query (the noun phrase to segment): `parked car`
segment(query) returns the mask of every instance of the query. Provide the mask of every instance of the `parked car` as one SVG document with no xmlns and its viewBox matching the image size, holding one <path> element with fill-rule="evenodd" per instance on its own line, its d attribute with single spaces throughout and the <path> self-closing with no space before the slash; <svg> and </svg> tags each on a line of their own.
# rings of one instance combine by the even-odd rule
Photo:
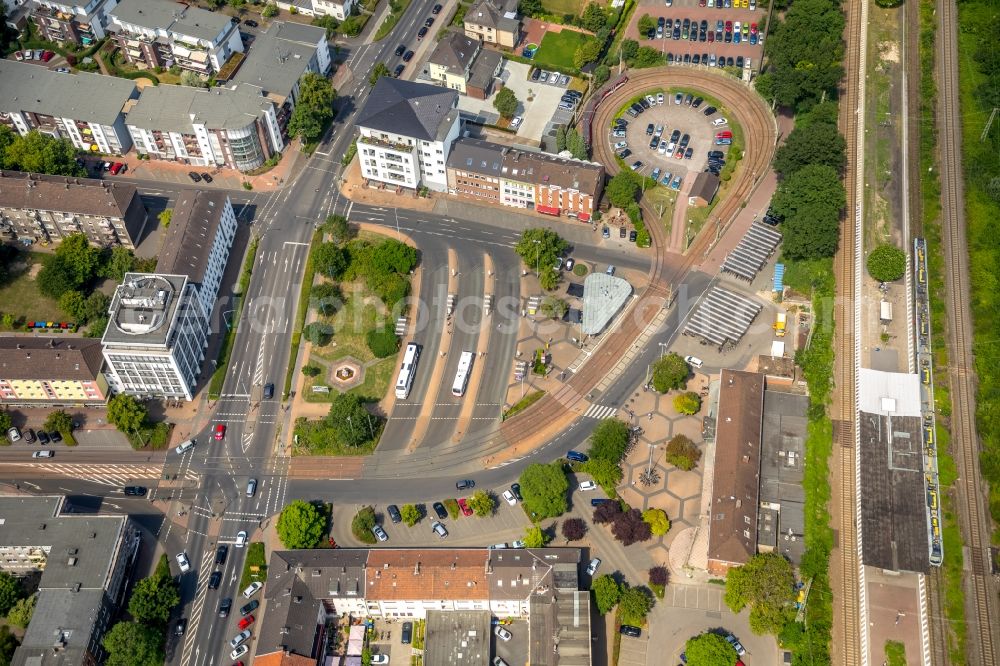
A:
<svg viewBox="0 0 1000 666">
<path fill-rule="evenodd" d="M 697 368 L 701 368 L 703 365 L 703 361 L 699 358 L 695 356 L 689 355 L 684 357 L 685 362 L 693 367 Z"/>
<path fill-rule="evenodd" d="M 507 503 L 511 506 L 515 506 L 517 503 L 517 501 L 513 494 L 508 490 L 503 490 L 502 496 Z"/>
<path fill-rule="evenodd" d="M 518 501 L 523 501 L 523 498 L 521 494 L 520 483 L 515 483 L 511 485 L 511 490 Z"/>
<path fill-rule="evenodd" d="M 110 172 L 113 175 L 118 175 L 122 170 L 124 165 L 120 162 L 115 162 L 112 166 Z"/>
<path fill-rule="evenodd" d="M 242 593 L 245 598 L 249 599 L 255 595 L 263 586 L 262 582 L 256 581 L 248 586 Z M 241 608 L 241 614 L 246 614 L 243 613 Z"/>
<path fill-rule="evenodd" d="M 609 227 L 605 226 L 602 229 L 602 236 L 605 240 L 610 238 L 610 232 Z"/>
<path fill-rule="evenodd" d="M 706 116 L 710 116 L 716 112 L 717 111 L 716 107 L 712 106 L 708 106 L 703 110 L 703 114 Z"/>
<path fill-rule="evenodd" d="M 39 451 L 32 452 L 32 458 L 50 458 L 54 457 L 54 452 L 51 450 L 43 450 Z"/>
<path fill-rule="evenodd" d="M 448 513 L 442 502 L 434 502 L 432 506 L 434 510 L 436 515 L 442 520 L 448 518 Z"/>
<path fill-rule="evenodd" d="M 249 649 L 246 645 L 241 645 L 230 652 L 230 658 L 234 660 L 238 659 L 248 653 Z"/>
<path fill-rule="evenodd" d="M 47 433 L 41 430 L 39 430 L 37 434 L 38 441 L 40 445 L 47 445 L 50 441 Z"/>
<path fill-rule="evenodd" d="M 8 429 L 7 434 L 8 439 L 13 443 L 19 442 L 22 438 L 20 430 L 16 427 L 12 427 Z"/>
<path fill-rule="evenodd" d="M 588 480 L 589 481 L 584 481 L 579 484 L 579 491 L 589 491 L 597 489 L 597 485 L 594 481 Z M 613 270 L 609 270 L 609 274 L 613 274 Z M 613 269 L 613 267 L 609 266 L 609 269 Z"/>
<path fill-rule="evenodd" d="M 746 654 L 746 650 L 733 634 L 729 633 L 726 637 L 726 641 L 733 647 L 736 652 L 738 656 L 742 656 Z"/>
<path fill-rule="evenodd" d="M 379 542 L 384 542 L 388 541 L 388 535 L 381 526 L 376 524 L 370 529 Z"/>
<path fill-rule="evenodd" d="M 628 147 L 628 143 L 625 141 L 621 141 L 614 144 L 614 149 L 617 151 L 623 150 Z"/>
<path fill-rule="evenodd" d="M 442 523 L 435 521 L 432 525 L 432 531 L 438 535 L 442 539 L 448 537 L 448 531 Z"/>
<path fill-rule="evenodd" d="M 598 570 L 601 564 L 601 560 L 598 558 L 593 558 L 589 563 L 586 569 L 586 573 L 591 576 L 594 576 Z"/>
<path fill-rule="evenodd" d="M 727 118 L 721 117 L 714 119 L 711 123 L 713 127 L 720 127 L 724 126 L 728 124 Z"/>
<path fill-rule="evenodd" d="M 430 27 L 434 24 L 435 19 L 432 17 L 428 17 L 425 21 L 424 26 L 429 28 Z"/>
<path fill-rule="evenodd" d="M 590 459 L 586 454 L 573 450 L 571 450 L 566 453 L 566 459 L 577 462 L 586 462 Z"/>
<path fill-rule="evenodd" d="M 259 27 L 259 23 L 254 20 L 250 19 L 246 19 L 245 21 L 244 19 L 244 25 L 249 26 L 247 27 L 255 28 Z"/>
<path fill-rule="evenodd" d="M 683 93 L 676 93 L 674 101 L 675 105 L 681 105 L 683 101 Z"/>
<path fill-rule="evenodd" d="M 632 155 L 632 153 L 630 149 L 625 149 L 618 155 L 622 160 L 626 159 Z"/>
<path fill-rule="evenodd" d="M 201 176 L 197 173 L 192 171 L 187 173 L 190 179 L 194 182 L 201 182 Z"/>
<path fill-rule="evenodd" d="M 21 434 L 25 442 L 30 444 L 36 442 L 36 436 L 34 430 L 30 428 L 28 428 Z"/>
<path fill-rule="evenodd" d="M 398 57 L 402 56 L 405 52 L 406 50 L 406 46 L 401 44 L 395 49 L 394 56 Z"/>
<path fill-rule="evenodd" d="M 186 633 L 187 622 L 188 622 L 186 618 L 179 618 L 175 626 L 174 634 L 177 636 L 182 636 Z"/>
<path fill-rule="evenodd" d="M 398 64 L 395 68 L 392 74 L 393 78 L 399 78 L 405 69 L 405 64 Z"/>
<path fill-rule="evenodd" d="M 473 510 L 469 506 L 466 498 L 458 498 L 458 504 L 463 515 L 468 517 L 473 515 Z"/>
<path fill-rule="evenodd" d="M 404 63 L 408 63 L 414 56 L 414 52 L 412 50 L 408 50 L 403 56 L 402 59 Z"/>
<path fill-rule="evenodd" d="M 404 622 L 402 626 L 401 639 L 401 644 L 407 645 L 411 643 L 412 639 L 412 634 L 413 626 L 412 622 Z"/>
<path fill-rule="evenodd" d="M 417 40 L 421 40 L 425 37 L 428 32 L 428 28 L 426 27 L 421 27 L 417 35 Z"/>
<path fill-rule="evenodd" d="M 60 432 L 55 430 L 53 431 L 49 431 L 48 435 L 50 439 L 53 443 L 58 443 L 62 441 L 62 436 Z"/>
<path fill-rule="evenodd" d="M 622 635 L 633 637 L 641 637 L 641 629 L 638 627 L 630 625 L 625 625 L 621 625 L 619 630 Z"/>
<path fill-rule="evenodd" d="M 253 600 L 240 608 L 240 612 L 241 616 L 245 616 L 251 613 L 259 607 L 260 603 L 258 600 Z"/>
<path fill-rule="evenodd" d="M 440 4 L 435 4 L 432 9 L 431 12 L 432 14 L 436 15 L 440 13 L 444 7 Z"/>
<path fill-rule="evenodd" d="M 505 642 L 511 640 L 512 636 L 511 632 L 501 625 L 497 625 L 494 629 L 494 632 L 496 636 Z"/>
<path fill-rule="evenodd" d="M 387 512 L 392 522 L 397 524 L 401 522 L 401 514 L 397 506 L 393 504 L 387 506 Z"/>
<path fill-rule="evenodd" d="M 515 130 L 519 127 L 523 120 L 522 116 L 515 116 L 508 125 L 508 129 Z"/>
<path fill-rule="evenodd" d="M 16 61 L 24 61 L 25 59 L 24 55 L 21 51 L 17 51 L 14 53 Z"/>
<path fill-rule="evenodd" d="M 637 239 L 637 231 L 633 229 L 629 233 L 629 241 L 635 243 Z"/>
<path fill-rule="evenodd" d="M 244 630 L 254 623 L 256 617 L 252 615 L 248 615 L 240 619 L 238 625 L 239 629 Z"/>
</svg>

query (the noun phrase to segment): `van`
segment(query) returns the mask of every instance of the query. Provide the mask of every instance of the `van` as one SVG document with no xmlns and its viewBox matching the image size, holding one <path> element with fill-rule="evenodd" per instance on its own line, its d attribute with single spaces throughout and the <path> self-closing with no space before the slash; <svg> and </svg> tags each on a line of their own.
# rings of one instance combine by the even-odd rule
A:
<svg viewBox="0 0 1000 666">
<path fill-rule="evenodd" d="M 196 443 L 194 439 L 189 439 L 177 446 L 175 450 L 177 454 L 182 454 L 186 452 L 194 447 Z"/>
<path fill-rule="evenodd" d="M 577 462 L 587 462 L 589 458 L 587 455 L 577 451 L 571 450 L 566 453 L 566 459 Z"/>
<path fill-rule="evenodd" d="M 700 368 L 703 366 L 703 362 L 700 358 L 690 355 L 685 357 L 685 361 L 690 365 L 695 368 Z"/>
</svg>

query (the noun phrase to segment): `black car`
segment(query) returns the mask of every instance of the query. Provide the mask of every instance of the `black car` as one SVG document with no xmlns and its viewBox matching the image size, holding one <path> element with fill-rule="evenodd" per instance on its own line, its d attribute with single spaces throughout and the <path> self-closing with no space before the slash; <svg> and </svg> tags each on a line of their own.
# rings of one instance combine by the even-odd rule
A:
<svg viewBox="0 0 1000 666">
<path fill-rule="evenodd" d="M 648 123 L 646 130 L 646 134 L 651 137 L 654 133 L 655 129 L 655 127 L 653 123 Z"/>
<path fill-rule="evenodd" d="M 671 135 L 670 141 L 675 143 L 680 140 L 681 133 L 679 129 L 675 129 L 671 134 Z"/>
<path fill-rule="evenodd" d="M 710 158 L 720 158 L 720 159 L 725 157 L 725 152 L 718 150 L 711 150 L 713 151 L 708 151 L 707 156 Z"/>
<path fill-rule="evenodd" d="M 392 504 L 387 506 L 387 513 L 389 514 L 390 518 L 393 523 L 401 523 L 401 515 L 399 510 L 396 505 Z"/>
<path fill-rule="evenodd" d="M 34 429 L 29 428 L 22 432 L 22 436 L 26 443 L 34 443 L 36 440 Z"/>
<path fill-rule="evenodd" d="M 679 146 L 683 148 L 687 147 L 690 141 L 690 136 L 689 134 L 685 134 L 681 137 L 680 141 Z"/>
<path fill-rule="evenodd" d="M 439 519 L 443 520 L 448 518 L 448 513 L 442 502 L 434 502 L 432 506 L 435 512 Z"/>
<path fill-rule="evenodd" d="M 396 57 L 402 56 L 405 52 L 406 50 L 406 46 L 401 44 L 396 49 L 394 53 Z"/>
<path fill-rule="evenodd" d="M 742 68 L 744 64 L 744 60 L 743 56 L 737 56 L 735 62 L 737 67 Z"/>
<path fill-rule="evenodd" d="M 582 98 L 583 94 L 583 93 L 577 90 L 568 90 L 566 93 L 567 96 L 569 96 L 573 97 L 578 100 Z"/>
<path fill-rule="evenodd" d="M 647 31 L 646 36 L 646 38 L 650 40 L 655 39 L 656 35 L 656 31 L 655 28 L 651 28 Z"/>
<path fill-rule="evenodd" d="M 202 178 L 206 183 L 210 183 L 214 180 L 213 179 L 210 174 L 204 172 L 200 174 Z"/>
<path fill-rule="evenodd" d="M 649 144 L 649 148 L 652 150 L 656 150 L 659 144 L 659 140 L 658 138 L 654 136 L 651 140 Z"/>
<path fill-rule="evenodd" d="M 665 30 L 668 31 L 672 31 L 673 25 L 673 19 L 669 18 L 667 18 L 665 24 Z"/>
<path fill-rule="evenodd" d="M 521 489 L 519 483 L 515 483 L 511 485 L 511 490 L 514 495 L 518 501 L 523 501 L 523 496 L 522 498 Z"/>
<path fill-rule="evenodd" d="M 641 628 L 630 625 L 621 625 L 619 632 L 623 635 L 634 637 L 641 637 Z"/>
<path fill-rule="evenodd" d="M 405 645 L 410 644 L 412 639 L 412 634 L 413 626 L 412 622 L 403 622 L 402 628 L 401 643 Z"/>
<path fill-rule="evenodd" d="M 637 102 L 632 104 L 630 108 L 632 108 L 637 114 L 641 114 L 646 109 L 639 103 Z M 648 102 L 647 105 L 648 107 Z"/>
<path fill-rule="evenodd" d="M 693 148 L 689 147 L 686 150 L 684 155 L 684 159 L 688 159 L 689 160 L 692 158 L 693 154 Z"/>
<path fill-rule="evenodd" d="M 440 13 L 444 7 L 440 4 L 435 4 L 433 8 L 432 9 L 432 14 L 436 15 Z"/>
<path fill-rule="evenodd" d="M 632 229 L 629 233 L 629 241 L 635 243 L 637 238 L 637 231 Z"/>
<path fill-rule="evenodd" d="M 663 17 L 659 17 L 657 20 L 657 26 L 662 29 L 665 25 L 665 20 L 667 20 Z"/>
<path fill-rule="evenodd" d="M 679 40 L 681 36 L 681 27 L 675 24 L 675 26 L 673 30 L 672 37 L 675 40 Z"/>
<path fill-rule="evenodd" d="M 249 26 L 247 27 L 255 28 L 259 27 L 259 23 L 251 19 L 246 19 L 248 20 L 244 20 L 244 25 Z"/>
<path fill-rule="evenodd" d="M 264 386 L 263 393 L 263 399 L 272 399 L 274 394 L 274 383 L 269 383 Z"/>
<path fill-rule="evenodd" d="M 643 110 L 646 110 L 650 108 L 650 104 L 648 100 L 643 97 L 638 102 L 640 106 L 641 106 Z"/>
<path fill-rule="evenodd" d="M 126 496 L 145 496 L 148 490 L 144 487 L 138 486 L 127 486 L 122 490 Z"/>
<path fill-rule="evenodd" d="M 182 636 L 185 634 L 187 625 L 187 618 L 180 618 L 175 626 L 175 632 L 174 632 L 176 636 Z"/>
<path fill-rule="evenodd" d="M 218 588 L 221 582 L 222 576 L 222 571 L 214 571 L 210 576 L 208 584 L 208 588 L 213 590 Z"/>
<path fill-rule="evenodd" d="M 689 54 L 684 54 L 683 62 L 688 65 L 691 61 L 691 55 Z"/>
<path fill-rule="evenodd" d="M 575 104 L 577 100 L 578 99 L 574 97 L 569 95 L 563 95 L 560 101 L 571 104 Z"/>
<path fill-rule="evenodd" d="M 219 566 L 224 565 L 227 558 L 228 552 L 228 545 L 219 545 L 216 552 L 215 564 Z"/>
<path fill-rule="evenodd" d="M 620 238 L 625 238 L 627 234 L 627 231 L 625 226 L 621 226 L 620 229 Z"/>
<path fill-rule="evenodd" d="M 668 64 L 673 64 L 674 60 L 674 55 L 670 52 L 669 51 L 666 55 L 666 59 Z"/>
<path fill-rule="evenodd" d="M 625 159 L 632 155 L 632 151 L 631 150 L 627 148 L 617 155 L 623 160 Z"/>
<path fill-rule="evenodd" d="M 542 70 L 536 69 L 532 72 L 530 79 L 531 77 L 531 81 L 538 81 L 540 77 L 541 71 Z"/>
<path fill-rule="evenodd" d="M 47 434 L 52 442 L 57 443 L 62 441 L 62 437 L 60 432 L 56 431 L 51 431 Z"/>
<path fill-rule="evenodd" d="M 713 114 L 717 111 L 716 107 L 712 106 L 709 106 L 704 109 L 703 113 L 705 116 L 709 116 Z"/>
<path fill-rule="evenodd" d="M 188 172 L 188 175 L 191 180 L 197 183 L 201 181 L 201 177 L 198 173 L 191 171 L 193 172 Z"/>
<path fill-rule="evenodd" d="M 240 614 L 245 617 L 251 613 L 259 607 L 260 603 L 259 601 L 255 599 L 246 604 L 240 608 Z"/>
<path fill-rule="evenodd" d="M 733 56 L 730 56 L 726 58 L 726 66 L 728 67 L 732 67 L 735 65 Z"/>
<path fill-rule="evenodd" d="M 414 57 L 414 53 L 412 50 L 408 50 L 403 56 L 402 58 L 403 62 L 407 62 L 407 63 Z"/>
<path fill-rule="evenodd" d="M 421 27 L 417 35 L 418 40 L 422 40 L 426 35 L 428 32 L 428 28 L 426 27 Z"/>
<path fill-rule="evenodd" d="M 700 107 L 703 102 L 704 101 L 702 97 L 697 97 L 693 100 L 692 104 L 692 108 L 696 109 L 700 108 Z"/>
<path fill-rule="evenodd" d="M 701 20 L 699 26 L 701 31 L 707 31 L 708 27 L 708 21 L 706 20 Z"/>
<path fill-rule="evenodd" d="M 428 28 L 432 26 L 435 20 L 433 17 L 428 17 L 425 21 L 424 25 Z"/>
<path fill-rule="evenodd" d="M 49 438 L 48 434 L 40 430 L 37 434 L 38 440 L 40 445 L 45 445 L 49 443 Z"/>
<path fill-rule="evenodd" d="M 218 616 L 223 618 L 228 617 L 232 607 L 232 603 L 233 603 L 231 598 L 224 598 L 220 603 L 218 610 Z"/>
<path fill-rule="evenodd" d="M 692 64 L 700 64 L 701 60 L 701 59 L 699 54 L 693 54 L 692 59 Z"/>
<path fill-rule="evenodd" d="M 397 65 L 393 72 L 393 77 L 397 78 L 401 75 L 405 68 L 405 64 L 401 64 Z"/>
<path fill-rule="evenodd" d="M 473 480 L 465 479 L 460 481 L 456 483 L 456 488 L 461 491 L 464 490 L 471 489 L 475 487 L 475 483 Z"/>
<path fill-rule="evenodd" d="M 607 498 L 592 498 L 590 501 L 592 506 L 596 507 L 613 501 L 615 501 Z"/>
</svg>

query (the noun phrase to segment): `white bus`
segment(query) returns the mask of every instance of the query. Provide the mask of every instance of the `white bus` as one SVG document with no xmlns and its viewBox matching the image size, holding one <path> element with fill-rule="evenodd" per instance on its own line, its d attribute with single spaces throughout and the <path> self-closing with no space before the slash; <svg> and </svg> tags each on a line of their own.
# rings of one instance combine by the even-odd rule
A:
<svg viewBox="0 0 1000 666">
<path fill-rule="evenodd" d="M 398 399 L 406 399 L 412 387 L 418 360 L 419 360 L 420 350 L 418 345 L 414 343 L 409 343 L 406 347 L 399 374 L 397 379 L 395 392 Z"/>
<path fill-rule="evenodd" d="M 459 361 L 458 368 L 453 385 L 452 390 L 453 395 L 457 397 L 462 397 L 467 387 L 472 367 L 474 356 L 474 352 L 464 351 L 461 356 Z"/>
</svg>

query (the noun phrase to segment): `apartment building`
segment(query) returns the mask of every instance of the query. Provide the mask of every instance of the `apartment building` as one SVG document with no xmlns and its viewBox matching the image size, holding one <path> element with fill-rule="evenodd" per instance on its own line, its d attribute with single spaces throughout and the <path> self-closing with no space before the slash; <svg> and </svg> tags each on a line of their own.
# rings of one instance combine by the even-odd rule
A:
<svg viewBox="0 0 1000 666">
<path fill-rule="evenodd" d="M 170 160 L 201 167 L 226 167 L 247 171 L 259 168 L 267 159 L 283 150 L 284 144 L 274 105 L 259 89 L 243 84 L 205 89 L 186 86 L 162 85 L 147 88 L 127 115 L 126 123 L 137 152 L 153 159 Z"/>
<path fill-rule="evenodd" d="M 104 404 L 109 397 L 107 381 L 102 371 L 103 359 L 100 341 L 92 338 L 14 336 L 0 336 L 0 404 L 9 407 L 84 407 Z"/>
<path fill-rule="evenodd" d="M 37 602 L 30 622 L 10 663 L 14 666 L 90 666 L 102 662 L 106 654 L 100 641 L 119 613 L 141 545 L 141 534 L 129 516 L 72 513 L 65 496 L 0 496 L 0 568 L 17 577 L 32 575 L 39 577 Z"/>
<path fill-rule="evenodd" d="M 127 61 L 138 66 L 151 68 L 176 66 L 205 75 L 218 72 L 234 52 L 244 51 L 237 20 L 221 12 L 211 12 L 197 7 L 168 0 L 123 0 L 110 13 L 111 22 L 110 29 Z"/>
<path fill-rule="evenodd" d="M 464 18 L 464 28 L 466 36 L 477 37 L 486 43 L 512 49 L 520 41 L 521 23 L 517 14 L 517 0 L 477 0 L 468 10 Z"/>
<path fill-rule="evenodd" d="M 590 220 L 603 190 L 604 170 L 601 165 L 473 139 L 463 138 L 454 142 L 447 164 L 449 192 L 477 197 L 519 208 L 529 208 L 541 213 L 557 216 L 574 217 L 582 221 Z"/>
<path fill-rule="evenodd" d="M 411 82 L 383 76 L 377 82 L 358 115 L 356 123 L 360 134 L 356 140 L 363 178 L 411 190 L 423 186 L 435 191 L 447 190 L 446 160 L 459 133 L 460 121 L 457 107 L 458 93 L 438 86 Z"/>
<path fill-rule="evenodd" d="M 277 551 L 272 554 L 268 569 L 261 629 L 257 640 L 255 664 L 266 666 L 288 663 L 315 663 L 323 644 L 326 618 L 338 616 L 425 619 L 442 612 L 459 619 L 463 613 L 479 612 L 498 617 L 529 618 L 531 663 L 590 666 L 589 595 L 579 589 L 580 549 L 551 547 L 543 550 L 466 548 L 450 549 L 410 549 L 380 548 Z M 428 631 L 426 650 L 437 652 L 436 633 Z M 291 656 L 300 659 L 295 662 L 283 661 Z M 560 618 L 577 618 L 567 624 Z M 552 642 L 558 636 L 558 650 Z"/>
<path fill-rule="evenodd" d="M 428 74 L 431 79 L 446 87 L 465 95 L 479 99 L 486 99 L 493 91 L 494 81 L 502 70 L 504 59 L 498 52 L 483 49 L 481 40 L 477 37 L 472 37 L 455 32 L 450 32 L 440 40 L 428 60 Z"/>
<path fill-rule="evenodd" d="M 252 86 L 260 90 L 275 106 L 278 126 L 284 131 L 298 98 L 300 81 L 305 74 L 313 73 L 325 76 L 330 72 L 332 61 L 324 28 L 297 23 L 277 21 L 273 23 L 267 31 L 257 36 L 232 81 L 245 87 Z"/>
<path fill-rule="evenodd" d="M 109 14 L 117 4 L 117 0 L 91 0 L 83 4 L 53 0 L 28 0 L 27 7 L 30 18 L 36 29 L 39 36 L 47 40 L 59 43 L 70 42 L 84 47 L 92 45 L 107 35 L 107 29 L 110 22 Z"/>
<path fill-rule="evenodd" d="M 0 240 L 28 245 L 39 243 L 57 243 L 70 234 L 83 233 L 93 245 L 100 247 L 122 246 L 133 250 L 146 222 L 147 213 L 135 186 L 129 183 L 9 171 L 0 171 Z"/>
<path fill-rule="evenodd" d="M 292 11 L 309 16 L 332 16 L 338 20 L 342 21 L 350 16 L 357 3 L 351 0 L 277 0 L 278 7 L 287 11 Z"/>
<path fill-rule="evenodd" d="M 125 113 L 140 93 L 134 83 L 130 80 L 82 72 L 74 74 L 56 72 L 41 66 L 0 58 L 0 122 L 9 126 L 23 136 L 33 130 L 70 140 L 78 150 L 118 155 L 124 155 L 131 146 L 131 138 L 125 124 Z"/>
</svg>

